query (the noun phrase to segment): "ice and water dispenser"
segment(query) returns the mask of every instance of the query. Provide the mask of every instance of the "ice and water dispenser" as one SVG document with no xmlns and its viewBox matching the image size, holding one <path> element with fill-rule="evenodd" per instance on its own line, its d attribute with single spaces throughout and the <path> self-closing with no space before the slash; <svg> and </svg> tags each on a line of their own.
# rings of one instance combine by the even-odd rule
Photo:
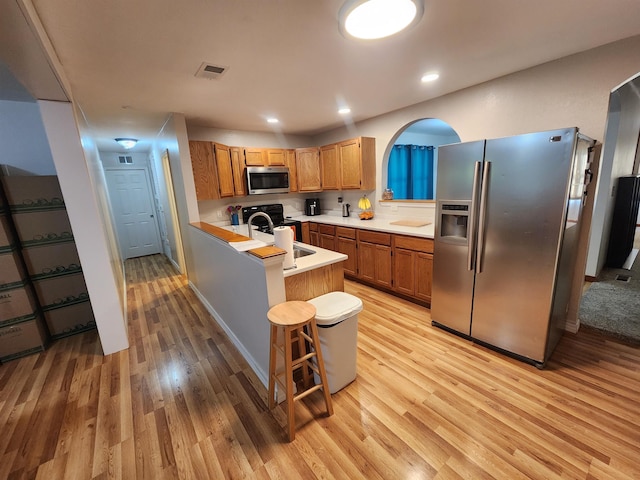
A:
<svg viewBox="0 0 640 480">
<path fill-rule="evenodd" d="M 439 226 L 438 239 L 443 242 L 457 244 L 468 244 L 470 202 L 462 201 L 439 201 L 437 207 L 437 213 L 439 220 Z"/>
</svg>

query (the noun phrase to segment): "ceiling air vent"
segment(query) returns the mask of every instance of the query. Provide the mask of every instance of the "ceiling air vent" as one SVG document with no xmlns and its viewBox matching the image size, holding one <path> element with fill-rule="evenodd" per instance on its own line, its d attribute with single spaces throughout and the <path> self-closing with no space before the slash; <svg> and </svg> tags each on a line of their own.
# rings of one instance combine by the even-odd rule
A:
<svg viewBox="0 0 640 480">
<path fill-rule="evenodd" d="M 205 62 L 201 64 L 201 65 L 195 75 L 195 76 L 199 78 L 216 79 L 220 78 L 228 69 L 228 67 L 210 64 L 210 63 Z"/>
<path fill-rule="evenodd" d="M 118 157 L 120 165 L 121 164 L 133 164 L 133 161 L 132 156 L 126 155 L 119 155 Z"/>
</svg>

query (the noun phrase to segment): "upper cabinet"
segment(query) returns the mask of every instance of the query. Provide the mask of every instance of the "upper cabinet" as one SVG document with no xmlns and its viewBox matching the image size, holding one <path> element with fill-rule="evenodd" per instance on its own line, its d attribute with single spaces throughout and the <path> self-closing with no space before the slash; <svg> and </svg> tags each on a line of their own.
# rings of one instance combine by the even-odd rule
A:
<svg viewBox="0 0 640 480">
<path fill-rule="evenodd" d="M 285 150 L 285 164 L 289 169 L 289 176 L 290 192 L 297 192 L 298 190 L 297 170 L 296 157 L 296 151 L 292 149 L 287 149 L 289 150 Z"/>
<path fill-rule="evenodd" d="M 340 180 L 341 190 L 354 189 L 371 190 L 375 189 L 375 175 L 376 171 L 375 156 L 375 139 L 368 137 L 360 137 L 353 139 L 341 142 L 337 144 L 338 154 L 340 161 Z"/>
<path fill-rule="evenodd" d="M 318 147 L 307 148 L 296 149 L 297 180 L 299 192 L 317 192 L 322 190 L 320 156 Z"/>
<path fill-rule="evenodd" d="M 189 141 L 189 146 L 193 173 L 196 192 L 197 200 L 208 200 L 220 198 L 217 172 L 215 165 L 213 146 L 212 142 L 200 141 Z"/>
<path fill-rule="evenodd" d="M 230 147 L 218 143 L 214 143 L 214 155 L 218 176 L 218 180 L 220 197 L 231 197 L 235 195 L 234 185 L 234 181 L 232 164 L 230 151 Z"/>
<path fill-rule="evenodd" d="M 267 163 L 267 153 L 266 149 L 258 148 L 244 148 L 245 162 L 246 166 L 265 166 Z"/>
<path fill-rule="evenodd" d="M 320 158 L 322 177 L 322 190 L 340 190 L 340 161 L 339 157 L 338 144 L 333 144 L 320 147 Z"/>
<path fill-rule="evenodd" d="M 230 147 L 230 152 L 235 196 L 247 196 L 245 173 L 244 150 L 239 147 Z"/>
<path fill-rule="evenodd" d="M 278 149 L 231 147 L 218 143 L 203 141 L 189 141 L 196 192 L 198 200 L 207 200 L 247 195 L 245 166 L 285 166 L 289 168 L 290 192 L 319 192 L 325 190 L 375 190 L 375 139 L 368 137 L 358 137 L 353 139 L 319 147 L 292 149 Z"/>
<path fill-rule="evenodd" d="M 267 166 L 285 166 L 286 162 L 286 151 L 283 149 L 267 149 L 266 152 Z"/>
<path fill-rule="evenodd" d="M 345 190 L 352 189 L 371 190 L 375 189 L 375 139 L 367 137 L 356 138 L 321 147 L 322 185 L 322 190 Z"/>
</svg>

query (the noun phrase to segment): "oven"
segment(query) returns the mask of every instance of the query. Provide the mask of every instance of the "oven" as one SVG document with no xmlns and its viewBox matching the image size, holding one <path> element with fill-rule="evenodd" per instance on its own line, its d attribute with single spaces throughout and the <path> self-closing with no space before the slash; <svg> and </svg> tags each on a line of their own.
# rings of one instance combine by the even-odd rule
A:
<svg viewBox="0 0 640 480">
<path fill-rule="evenodd" d="M 265 205 L 259 205 L 242 208 L 242 221 L 246 224 L 253 213 L 261 212 L 266 213 L 271 219 L 274 226 L 289 226 L 293 228 L 294 232 L 294 237 L 296 241 L 302 241 L 302 225 L 300 221 L 295 220 L 284 217 L 284 210 L 282 204 L 269 204 Z M 253 219 L 253 225 L 257 227 L 259 231 L 266 233 L 270 233 L 267 220 L 263 216 L 259 216 Z"/>
</svg>

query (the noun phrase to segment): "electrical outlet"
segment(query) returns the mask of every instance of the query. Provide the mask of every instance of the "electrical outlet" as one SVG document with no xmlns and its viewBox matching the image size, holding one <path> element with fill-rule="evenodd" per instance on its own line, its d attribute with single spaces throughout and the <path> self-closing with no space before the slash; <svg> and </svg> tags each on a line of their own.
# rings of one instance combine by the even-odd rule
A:
<svg viewBox="0 0 640 480">
<path fill-rule="evenodd" d="M 398 206 L 392 204 L 391 207 L 391 212 L 397 212 L 398 210 Z"/>
<path fill-rule="evenodd" d="M 338 197 L 338 203 L 342 203 L 343 201 L 343 197 L 339 196 L 341 197 Z"/>
<path fill-rule="evenodd" d="M 218 210 L 217 213 L 218 218 L 220 219 L 224 216 L 223 215 L 222 211 Z"/>
</svg>

